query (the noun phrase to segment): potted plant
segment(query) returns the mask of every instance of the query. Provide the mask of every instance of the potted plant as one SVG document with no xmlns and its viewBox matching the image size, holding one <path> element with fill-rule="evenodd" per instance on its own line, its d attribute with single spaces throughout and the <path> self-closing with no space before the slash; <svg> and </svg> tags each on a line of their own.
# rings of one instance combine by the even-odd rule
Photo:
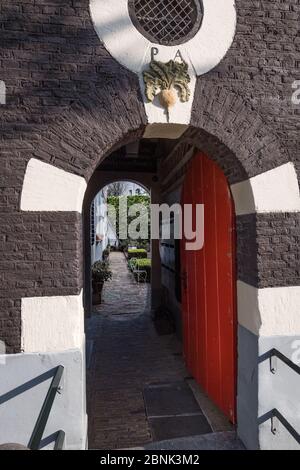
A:
<svg viewBox="0 0 300 470">
<path fill-rule="evenodd" d="M 105 261 L 96 261 L 92 267 L 92 277 L 93 299 L 93 304 L 100 304 L 102 299 L 102 293 L 104 282 L 109 281 L 112 277 L 112 273 L 109 268 L 109 264 Z"/>
</svg>

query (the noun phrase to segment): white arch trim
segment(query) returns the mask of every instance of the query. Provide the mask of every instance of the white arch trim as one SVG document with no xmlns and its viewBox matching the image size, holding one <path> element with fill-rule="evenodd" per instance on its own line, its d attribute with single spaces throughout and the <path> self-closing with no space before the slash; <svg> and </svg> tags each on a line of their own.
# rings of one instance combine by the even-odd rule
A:
<svg viewBox="0 0 300 470">
<path fill-rule="evenodd" d="M 187 54 L 197 76 L 204 74 L 216 66 L 223 58 L 231 46 L 236 31 L 236 9 L 234 0 L 202 0 L 204 12 L 203 19 L 200 29 L 193 38 L 178 46 L 166 46 L 153 43 L 142 35 L 135 27 L 131 20 L 128 9 L 128 0 L 90 0 L 90 10 L 95 29 L 100 39 L 111 54 L 116 60 L 130 70 L 138 74 L 142 71 L 145 64 L 150 62 L 150 47 L 157 47 L 164 58 L 159 60 L 169 60 L 174 58 L 177 51 L 180 50 L 184 57 Z"/>
<path fill-rule="evenodd" d="M 84 195 L 86 190 L 87 184 L 84 178 L 65 171 L 45 162 L 32 158 L 28 163 L 24 179 L 21 197 L 21 211 L 73 211 L 81 213 L 82 209 Z"/>
</svg>

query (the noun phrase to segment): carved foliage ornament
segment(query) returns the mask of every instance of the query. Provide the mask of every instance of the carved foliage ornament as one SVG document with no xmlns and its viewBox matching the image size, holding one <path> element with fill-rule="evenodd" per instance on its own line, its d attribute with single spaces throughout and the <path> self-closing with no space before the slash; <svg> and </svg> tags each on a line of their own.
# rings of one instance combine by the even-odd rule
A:
<svg viewBox="0 0 300 470">
<path fill-rule="evenodd" d="M 143 72 L 143 76 L 145 85 L 145 95 L 149 102 L 153 102 L 156 95 L 159 95 L 160 104 L 166 109 L 168 117 L 170 108 L 174 106 L 179 95 L 181 102 L 188 102 L 190 97 L 190 91 L 189 84 L 191 80 L 188 71 L 188 64 L 184 62 L 178 62 L 171 60 L 166 63 L 152 60 L 150 64 L 150 70 Z"/>
</svg>

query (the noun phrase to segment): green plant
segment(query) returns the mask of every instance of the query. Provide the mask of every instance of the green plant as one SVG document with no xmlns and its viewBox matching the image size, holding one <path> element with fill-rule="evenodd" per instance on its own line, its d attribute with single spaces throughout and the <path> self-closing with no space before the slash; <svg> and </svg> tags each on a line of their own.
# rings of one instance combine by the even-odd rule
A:
<svg viewBox="0 0 300 470">
<path fill-rule="evenodd" d="M 112 206 L 114 209 L 110 215 L 110 210 L 108 214 L 109 220 L 112 216 L 116 215 L 116 221 L 112 218 L 111 222 L 116 224 L 116 235 L 119 240 L 120 244 L 120 249 L 125 252 L 128 246 L 136 246 L 139 248 L 143 248 L 146 246 L 141 246 L 142 243 L 149 244 L 149 237 L 145 240 L 140 239 L 136 240 L 132 240 L 128 239 L 124 240 L 120 238 L 119 222 L 121 217 L 125 222 L 126 220 L 128 226 L 135 218 L 135 216 L 129 216 L 129 210 L 131 206 L 136 204 L 140 204 L 144 206 L 147 212 L 148 216 L 148 237 L 151 230 L 150 229 L 150 195 L 133 195 L 131 196 L 112 196 L 108 197 L 107 201 L 108 207 Z M 127 213 L 123 211 L 127 205 Z M 120 204 L 120 202 L 126 202 L 126 204 Z"/>
<path fill-rule="evenodd" d="M 128 257 L 129 261 L 131 258 L 139 258 L 139 259 L 143 258 L 147 258 L 147 252 L 145 249 L 131 248 L 129 249 L 128 250 Z"/>
<path fill-rule="evenodd" d="M 135 263 L 136 267 L 140 268 L 151 267 L 151 259 L 147 259 L 149 258 L 145 259 L 137 259 Z"/>
<path fill-rule="evenodd" d="M 112 273 L 107 262 L 101 261 L 96 261 L 92 267 L 92 279 L 93 283 L 103 283 L 110 280 L 112 277 Z"/>
<path fill-rule="evenodd" d="M 147 273 L 147 282 L 150 282 L 151 276 L 151 264 L 152 266 L 151 259 L 146 258 L 148 259 L 137 259 L 135 262 L 135 269 L 137 270 L 146 271 Z"/>
</svg>

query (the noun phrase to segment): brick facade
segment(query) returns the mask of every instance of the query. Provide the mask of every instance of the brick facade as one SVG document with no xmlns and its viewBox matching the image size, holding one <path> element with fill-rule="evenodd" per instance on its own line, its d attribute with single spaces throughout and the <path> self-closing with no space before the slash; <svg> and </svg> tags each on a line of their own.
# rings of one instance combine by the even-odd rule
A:
<svg viewBox="0 0 300 470">
<path fill-rule="evenodd" d="M 299 242 L 300 226 L 300 215 L 289 213 L 280 213 L 276 214 L 253 214 L 237 217 L 237 253 L 238 279 L 259 288 L 270 287 L 295 286 L 300 285 L 300 246 Z"/>
<path fill-rule="evenodd" d="M 27 296 L 78 294 L 82 287 L 81 217 L 71 213 L 22 213 L 19 208 L 22 184 L 27 163 L 33 157 L 89 179 L 100 161 L 117 146 L 142 137 L 146 119 L 137 77 L 119 65 L 101 45 L 91 22 L 88 0 L 10 0 L 0 0 L 1 25 L 0 32 L 0 79 L 5 81 L 7 88 L 7 106 L 1 107 L 0 234 L 1 267 L 0 320 L 1 339 L 6 341 L 9 352 L 18 352 L 20 348 L 20 298 Z M 299 28 L 300 0 L 270 1 L 237 0 L 238 21 L 236 37 L 230 51 L 220 65 L 198 80 L 190 130 L 184 138 L 208 153 L 219 163 L 231 183 L 243 180 L 290 160 L 294 161 L 300 172 L 300 165 L 297 153 L 300 146 L 299 109 L 291 104 L 292 82 L 299 78 Z M 299 251 L 295 251 L 299 238 L 299 228 L 292 215 L 262 216 L 256 218 L 256 232 L 252 220 L 239 218 L 238 229 L 242 235 L 239 245 L 243 262 L 239 269 L 240 277 L 260 286 L 299 284 Z M 242 245 L 258 245 L 258 259 L 247 259 Z M 278 253 L 276 236 L 288 252 Z"/>
</svg>

